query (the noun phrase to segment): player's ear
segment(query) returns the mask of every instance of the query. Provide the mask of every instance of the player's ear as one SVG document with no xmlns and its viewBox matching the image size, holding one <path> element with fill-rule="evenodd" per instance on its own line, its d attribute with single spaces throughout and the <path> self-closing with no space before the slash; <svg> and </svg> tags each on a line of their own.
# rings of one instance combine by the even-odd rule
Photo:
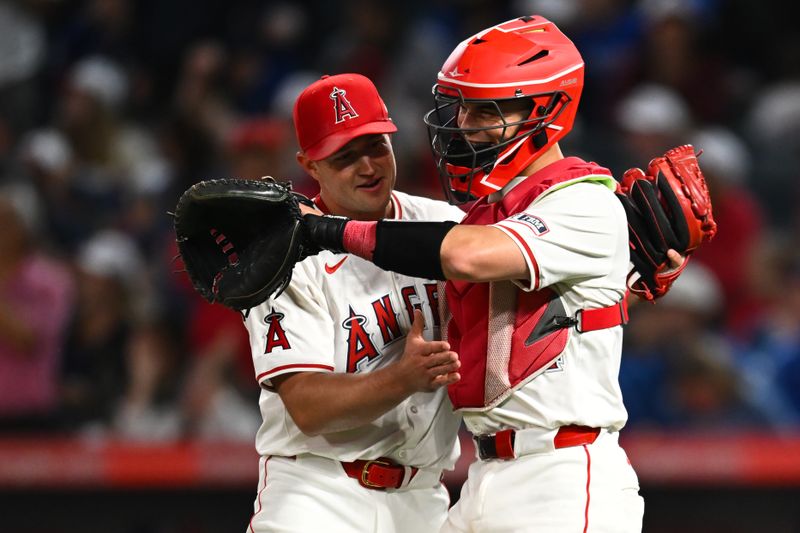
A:
<svg viewBox="0 0 800 533">
<path fill-rule="evenodd" d="M 296 153 L 296 159 L 298 163 L 311 177 L 317 181 L 319 181 L 319 174 L 317 166 L 317 162 L 312 160 L 304 153 L 304 152 L 300 151 Z"/>
</svg>

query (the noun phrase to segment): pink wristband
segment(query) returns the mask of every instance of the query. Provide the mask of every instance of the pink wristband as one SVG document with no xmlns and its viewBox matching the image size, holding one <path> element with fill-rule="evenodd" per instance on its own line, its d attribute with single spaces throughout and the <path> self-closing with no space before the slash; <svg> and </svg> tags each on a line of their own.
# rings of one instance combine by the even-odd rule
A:
<svg viewBox="0 0 800 533">
<path fill-rule="evenodd" d="M 371 261 L 376 245 L 376 237 L 377 221 L 359 221 L 351 220 L 346 223 L 342 238 L 343 246 L 348 252 Z"/>
</svg>

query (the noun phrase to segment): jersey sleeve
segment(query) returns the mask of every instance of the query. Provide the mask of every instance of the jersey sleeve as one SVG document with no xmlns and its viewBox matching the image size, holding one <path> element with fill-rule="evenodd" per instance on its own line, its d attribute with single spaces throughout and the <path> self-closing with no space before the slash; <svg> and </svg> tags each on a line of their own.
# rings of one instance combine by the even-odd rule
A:
<svg viewBox="0 0 800 533">
<path fill-rule="evenodd" d="M 251 311 L 245 320 L 249 335 L 256 380 L 268 389 L 272 388 L 271 379 L 279 375 L 294 372 L 334 372 L 334 326 L 321 289 L 314 281 L 311 259 L 296 265 L 291 282 L 284 292 L 277 297 L 273 297 Z"/>
<path fill-rule="evenodd" d="M 537 290 L 557 283 L 605 276 L 614 270 L 619 260 L 628 263 L 627 236 L 627 226 L 624 211 L 615 196 L 604 186 L 592 183 L 578 183 L 551 193 L 535 201 L 523 211 L 493 225 L 511 237 L 527 261 L 530 279 L 514 281 L 519 287 L 527 291 Z"/>
</svg>

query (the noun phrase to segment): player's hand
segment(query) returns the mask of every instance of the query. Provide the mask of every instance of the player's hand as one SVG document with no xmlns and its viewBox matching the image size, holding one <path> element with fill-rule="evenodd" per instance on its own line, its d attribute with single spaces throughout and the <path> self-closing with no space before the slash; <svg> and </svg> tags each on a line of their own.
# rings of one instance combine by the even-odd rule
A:
<svg viewBox="0 0 800 533">
<path fill-rule="evenodd" d="M 679 269 L 683 263 L 687 259 L 674 249 L 667 250 L 667 257 L 669 261 L 671 270 Z"/>
<path fill-rule="evenodd" d="M 300 203 L 299 206 L 301 213 L 303 216 L 307 214 L 314 214 L 320 216 L 322 216 L 324 213 L 317 209 L 312 207 L 305 204 Z"/>
<path fill-rule="evenodd" d="M 423 337 L 424 319 L 421 311 L 415 310 L 412 326 L 407 336 L 405 348 L 400 360 L 395 364 L 398 379 L 404 383 L 410 392 L 429 392 L 456 382 L 461 378 L 458 370 L 461 366 L 456 353 L 450 350 L 450 345 L 444 341 L 426 341 Z"/>
<path fill-rule="evenodd" d="M 674 249 L 669 249 L 667 252 L 667 258 L 669 262 L 669 269 L 666 273 L 672 272 L 681 268 L 684 263 L 687 259 L 687 257 L 682 255 Z M 628 302 L 629 307 L 641 301 L 646 301 L 643 297 L 638 297 L 634 298 L 629 295 Z"/>
</svg>

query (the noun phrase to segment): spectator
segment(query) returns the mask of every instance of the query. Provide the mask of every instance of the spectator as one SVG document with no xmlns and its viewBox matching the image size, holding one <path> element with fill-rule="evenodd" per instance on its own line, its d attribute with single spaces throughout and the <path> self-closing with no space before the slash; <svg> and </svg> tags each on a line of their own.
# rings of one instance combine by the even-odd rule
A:
<svg viewBox="0 0 800 533">
<path fill-rule="evenodd" d="M 763 265 L 758 264 L 764 240 L 762 211 L 754 196 L 747 188 L 752 159 L 746 146 L 732 131 L 717 127 L 703 130 L 693 135 L 691 141 L 695 148 L 702 151 L 699 161 L 707 181 L 713 203 L 714 217 L 718 225 L 718 232 L 712 241 L 705 244 L 696 251 L 695 258 L 713 271 L 721 286 L 724 300 L 724 318 L 728 334 L 744 339 L 752 333 L 764 307 L 763 296 L 758 295 L 758 284 Z"/>
<path fill-rule="evenodd" d="M 64 397 L 65 419 L 69 429 L 78 429 L 93 423 L 108 425 L 113 408 L 119 400 L 127 377 L 124 355 L 131 333 L 131 321 L 137 298 L 142 295 L 139 277 L 143 271 L 143 261 L 133 242 L 126 235 L 113 231 L 105 231 L 96 235 L 81 247 L 77 257 L 78 289 L 77 309 L 68 333 L 64 370 Z"/>
<path fill-rule="evenodd" d="M 61 363 L 63 335 L 73 304 L 73 281 L 65 267 L 42 252 L 37 245 L 38 240 L 34 229 L 36 211 L 34 192 L 29 188 L 5 186 L 0 192 L 0 307 L 0 427 L 4 430 L 52 430 L 57 426 L 56 417 L 59 406 L 59 367 Z"/>
<path fill-rule="evenodd" d="M 643 426 L 656 427 L 675 423 L 673 401 L 670 397 L 670 376 L 685 347 L 696 344 L 700 338 L 705 338 L 705 330 L 719 311 L 721 300 L 718 283 L 707 269 L 690 262 L 669 293 L 655 306 L 642 305 L 632 310 L 630 323 L 627 329 L 619 379 L 629 416 L 628 427 Z"/>
<path fill-rule="evenodd" d="M 658 319 L 663 329 L 658 348 L 665 358 L 664 395 L 667 417 L 664 423 L 669 426 L 693 428 L 703 430 L 717 428 L 738 429 L 752 427 L 769 427 L 773 423 L 769 413 L 750 392 L 746 378 L 736 364 L 732 346 L 719 332 L 716 325 L 723 310 L 724 299 L 721 286 L 712 271 L 696 263 L 690 263 L 670 292 L 659 301 Z M 646 312 L 652 309 L 641 309 Z"/>
<path fill-rule="evenodd" d="M 704 122 L 717 122 L 729 119 L 737 112 L 733 81 L 735 72 L 719 53 L 713 43 L 716 36 L 716 22 L 713 13 L 704 6 L 704 0 L 641 0 L 637 5 L 642 23 L 637 59 L 627 77 L 628 86 L 649 82 L 659 84 L 669 88 L 685 100 L 693 116 Z"/>
<path fill-rule="evenodd" d="M 230 165 L 230 175 L 246 179 L 258 179 L 265 175 L 271 175 L 280 179 L 288 173 L 289 169 L 287 154 L 291 154 L 288 125 L 278 120 L 267 117 L 246 120 L 242 121 L 234 127 L 227 140 L 228 158 Z M 294 165 L 292 156 L 292 166 Z"/>
<path fill-rule="evenodd" d="M 769 85 L 759 90 L 746 115 L 744 132 L 748 140 L 755 148 L 754 168 L 757 172 L 751 186 L 763 204 L 771 207 L 767 212 L 772 226 L 797 232 L 800 228 L 800 215 L 797 208 L 797 200 L 800 195 L 798 167 L 800 169 L 800 75 L 796 74 L 794 78 Z"/>
<path fill-rule="evenodd" d="M 126 371 L 127 379 L 123 395 L 113 414 L 111 428 L 113 435 L 126 439 L 140 441 L 174 441 L 182 436 L 182 418 L 177 395 L 180 387 L 181 352 L 174 327 L 163 320 L 151 319 L 138 323 L 133 328 L 125 352 Z"/>
<path fill-rule="evenodd" d="M 119 65 L 104 57 L 90 57 L 79 62 L 69 72 L 65 91 L 58 110 L 58 126 L 68 140 L 75 162 L 76 173 L 71 181 L 73 186 L 86 201 L 99 228 L 118 224 L 129 196 L 143 190 L 164 190 L 168 184 L 158 182 L 168 178 L 170 174 L 158 171 L 165 166 L 152 136 L 138 124 L 125 119 L 123 112 L 130 88 L 127 74 Z"/>
<path fill-rule="evenodd" d="M 726 352 L 717 352 L 709 345 L 701 343 L 694 343 L 683 347 L 681 357 L 677 358 L 670 378 L 669 391 L 673 409 L 673 426 L 706 431 L 717 429 L 742 429 L 765 428 L 770 426 L 770 417 L 750 401 L 744 381 Z"/>
<path fill-rule="evenodd" d="M 188 326 L 190 360 L 187 372 L 183 406 L 186 414 L 190 434 L 202 438 L 252 440 L 260 424 L 260 413 L 251 406 L 257 405 L 258 387 L 255 381 L 248 336 L 239 314 L 219 305 L 198 302 Z"/>
<path fill-rule="evenodd" d="M 691 124 L 691 116 L 688 108 L 682 98 L 669 88 L 655 84 L 647 84 L 636 87 L 617 107 L 616 123 L 622 135 L 620 144 L 623 168 L 646 165 L 650 159 L 677 145 L 683 144 Z"/>
<path fill-rule="evenodd" d="M 74 253 L 80 243 L 87 239 L 95 230 L 98 220 L 93 198 L 82 191 L 76 179 L 76 165 L 74 155 L 66 138 L 59 130 L 52 128 L 31 131 L 23 140 L 18 154 L 25 172 L 37 189 L 43 205 L 43 216 L 44 236 L 55 249 L 62 253 Z"/>
<path fill-rule="evenodd" d="M 38 94 L 36 90 L 36 77 L 44 63 L 46 50 L 45 29 L 41 20 L 34 16 L 29 2 L 14 2 L 2 1 L 0 5 L 0 57 L 4 58 L 0 65 L 0 115 L 7 124 L 11 132 L 16 136 L 33 126 L 37 118 Z"/>
<path fill-rule="evenodd" d="M 770 413 L 770 418 L 777 426 L 788 427 L 800 423 L 800 397 L 795 387 L 800 375 L 800 297 L 800 261 L 795 250 L 785 246 L 771 247 L 761 274 L 770 290 L 771 298 L 770 305 L 761 316 L 755 333 L 747 344 L 739 346 L 737 363 L 746 379 L 750 396 Z"/>
</svg>

